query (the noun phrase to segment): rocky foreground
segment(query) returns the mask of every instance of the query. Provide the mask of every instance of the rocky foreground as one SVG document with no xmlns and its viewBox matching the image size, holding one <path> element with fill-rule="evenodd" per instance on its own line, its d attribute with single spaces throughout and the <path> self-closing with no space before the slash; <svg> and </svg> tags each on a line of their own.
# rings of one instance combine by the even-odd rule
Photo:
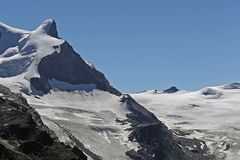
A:
<svg viewBox="0 0 240 160">
<path fill-rule="evenodd" d="M 12 93 L 9 89 L 5 87 L 0 85 L 0 159 L 3 160 L 54 160 L 52 159 L 61 160 L 86 160 L 87 158 L 82 151 L 76 148 L 72 148 L 61 143 L 58 140 L 52 131 L 47 128 L 42 122 L 38 113 L 34 109 L 29 106 L 27 102 L 20 94 L 16 94 Z"/>
</svg>

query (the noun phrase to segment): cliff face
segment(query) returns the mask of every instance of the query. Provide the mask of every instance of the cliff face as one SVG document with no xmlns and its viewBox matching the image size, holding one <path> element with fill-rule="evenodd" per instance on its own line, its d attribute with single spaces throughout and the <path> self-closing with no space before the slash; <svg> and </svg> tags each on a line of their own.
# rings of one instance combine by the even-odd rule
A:
<svg viewBox="0 0 240 160">
<path fill-rule="evenodd" d="M 111 86 L 105 76 L 94 67 L 83 60 L 78 53 L 77 54 L 69 43 L 58 36 L 56 22 L 52 19 L 48 19 L 33 31 L 22 30 L 0 23 L 0 55 L 1 59 L 0 66 L 0 78 L 4 79 L 11 78 L 13 83 L 8 84 L 8 81 L 1 83 L 7 86 L 13 86 L 10 88 L 17 88 L 13 91 L 23 90 L 27 94 L 47 94 L 51 89 L 55 88 L 61 90 L 65 87 L 64 89 L 69 91 L 82 90 L 90 91 L 94 89 L 97 89 L 109 92 L 116 95 L 121 95 L 121 93 Z"/>
<path fill-rule="evenodd" d="M 96 89 L 104 90 L 116 95 L 121 95 L 121 93 L 111 86 L 108 81 L 102 73 L 98 71 L 93 67 L 92 67 L 85 62 L 73 49 L 67 42 L 66 42 L 61 45 L 60 46 L 60 52 L 58 53 L 57 51 L 52 54 L 45 57 L 41 60 L 38 66 L 38 71 L 40 75 L 40 78 L 32 78 L 31 80 L 31 84 L 37 89 L 42 91 L 46 93 L 51 89 L 51 85 L 48 82 L 48 80 L 54 79 L 62 82 L 66 82 L 73 85 L 88 84 L 94 84 L 96 87 Z"/>
<path fill-rule="evenodd" d="M 79 150 L 75 148 L 68 147 L 58 141 L 58 140 L 52 131 L 47 128 L 42 122 L 39 115 L 34 109 L 29 106 L 27 102 L 20 94 L 16 94 L 12 93 L 9 89 L 5 87 L 0 85 L 0 159 L 7 160 L 48 160 L 52 159 L 65 160 L 84 160 L 88 158 Z"/>
<path fill-rule="evenodd" d="M 121 101 L 126 103 L 131 113 L 127 115 L 129 120 L 132 124 L 132 132 L 129 136 L 129 140 L 138 142 L 141 146 L 139 150 L 137 151 L 132 150 L 127 152 L 126 154 L 133 159 L 140 160 L 186 160 L 190 159 L 181 149 L 176 142 L 172 134 L 165 125 L 160 122 L 155 116 L 155 115 L 147 110 L 133 99 L 130 95 L 124 95 Z"/>
<path fill-rule="evenodd" d="M 204 148 L 200 147 L 205 143 L 197 139 L 190 139 L 181 137 L 177 137 L 173 134 L 172 130 L 169 130 L 166 125 L 161 122 L 154 114 L 146 109 L 140 104 L 133 99 L 130 95 L 122 95 L 121 102 L 126 104 L 131 113 L 127 114 L 128 120 L 131 124 L 131 128 L 132 132 L 128 137 L 130 141 L 134 142 L 138 142 L 140 146 L 138 150 L 131 150 L 125 153 L 132 159 L 137 160 L 200 160 L 215 159 L 215 157 L 211 155 L 212 156 L 207 156 L 208 147 Z M 192 147 L 196 146 L 195 150 L 189 150 L 190 145 Z"/>
</svg>

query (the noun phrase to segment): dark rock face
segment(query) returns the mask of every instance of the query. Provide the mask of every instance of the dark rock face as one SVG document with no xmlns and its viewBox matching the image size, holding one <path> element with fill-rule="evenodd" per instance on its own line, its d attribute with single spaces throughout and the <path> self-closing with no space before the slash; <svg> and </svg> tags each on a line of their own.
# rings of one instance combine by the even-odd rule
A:
<svg viewBox="0 0 240 160">
<path fill-rule="evenodd" d="M 203 141 L 195 139 L 188 139 L 181 137 L 174 137 L 171 131 L 169 131 L 167 127 L 161 123 L 149 124 L 141 125 L 134 130 L 129 137 L 130 140 L 139 142 L 141 144 L 141 148 L 137 152 L 133 151 L 126 152 L 128 156 L 132 158 L 138 160 L 207 160 L 211 159 L 213 160 L 217 158 L 211 155 L 207 155 L 208 149 Z M 202 144 L 205 146 L 202 148 Z M 192 148 L 194 149 L 189 149 L 189 147 Z"/>
<path fill-rule="evenodd" d="M 124 95 L 121 100 L 121 102 L 126 103 L 128 107 L 128 109 L 132 112 L 126 116 L 132 120 L 132 124 L 134 122 L 136 124 L 144 124 L 155 123 L 159 122 L 159 121 L 156 116 L 152 113 L 150 112 L 138 103 L 129 95 Z"/>
<path fill-rule="evenodd" d="M 163 91 L 163 93 L 175 93 L 179 91 L 179 89 L 174 86 L 172 86 L 172 87 Z"/>
<path fill-rule="evenodd" d="M 220 93 L 215 90 L 210 88 L 207 88 L 203 90 L 202 93 L 202 94 L 206 96 L 211 95 L 216 95 Z"/>
<path fill-rule="evenodd" d="M 53 20 L 52 24 L 49 30 L 49 33 L 48 34 L 53 37 L 58 38 L 58 35 L 57 28 L 55 20 Z"/>
<path fill-rule="evenodd" d="M 137 141 L 141 145 L 141 149 L 136 152 L 132 150 L 126 153 L 130 158 L 138 160 L 183 160 L 188 159 L 184 153 L 173 138 L 171 131 L 169 131 L 167 127 L 158 120 L 155 115 L 147 110 L 133 99 L 130 95 L 124 95 L 120 102 L 126 103 L 128 107 L 132 114 L 127 115 L 132 125 L 132 132 L 129 136 L 129 141 Z"/>
<path fill-rule="evenodd" d="M 141 149 L 136 152 L 135 156 L 138 155 L 138 160 L 184 160 L 188 159 L 184 153 L 181 149 L 176 143 L 173 139 L 172 135 L 168 130 L 166 126 L 161 123 L 156 123 L 154 124 L 150 124 L 142 125 L 135 129 L 129 137 L 129 139 L 133 141 L 134 140 L 138 141 L 141 144 L 143 144 Z M 135 155 L 134 154 L 129 152 L 130 157 Z"/>
<path fill-rule="evenodd" d="M 225 86 L 224 85 L 224 89 L 230 89 L 228 90 L 233 89 L 240 89 L 240 82 L 237 82 L 229 84 Z"/>
<path fill-rule="evenodd" d="M 0 97 L 0 158 L 4 160 L 51 160 L 55 159 L 62 160 L 86 160 L 87 158 L 82 152 L 76 148 L 72 149 L 65 146 L 59 142 L 54 133 L 47 128 L 42 122 L 39 115 L 34 109 L 30 107 L 25 99 L 21 95 L 12 93 L 7 87 L 0 86 L 0 93 L 4 95 Z"/>
<path fill-rule="evenodd" d="M 131 128 L 132 132 L 129 136 L 129 141 L 139 142 L 140 146 L 139 150 L 136 151 L 132 150 L 126 153 L 131 159 L 138 160 L 206 160 L 209 158 L 204 155 L 207 153 L 207 149 L 202 150 L 200 141 L 196 140 L 175 137 L 172 132 L 172 131 L 167 128 L 161 121 L 159 121 L 155 115 L 147 110 L 133 99 L 130 95 L 123 95 L 121 102 L 126 104 L 131 113 L 127 115 L 128 119 L 123 121 L 115 120 L 120 123 L 124 123 L 127 121 L 131 123 Z M 188 146 L 198 146 L 196 153 L 193 151 L 189 151 Z"/>
<path fill-rule="evenodd" d="M 96 84 L 96 88 L 102 90 L 107 91 L 113 94 L 117 95 L 121 95 L 121 93 L 111 86 L 108 81 L 103 74 L 90 66 L 80 57 L 66 41 L 65 43 L 64 43 L 60 46 L 61 50 L 59 54 L 56 50 L 56 52 L 43 58 L 39 64 L 38 68 L 41 78 L 32 78 L 30 83 L 34 86 L 33 87 L 46 93 L 51 89 L 50 83 L 49 85 L 48 80 L 54 79 L 60 81 L 65 82 L 76 85 L 81 84 Z"/>
<path fill-rule="evenodd" d="M 46 94 L 51 90 L 51 86 L 49 85 L 48 81 L 41 78 L 31 78 L 30 81 L 32 87 L 33 85 L 34 89 L 41 91 L 45 94 Z"/>
</svg>

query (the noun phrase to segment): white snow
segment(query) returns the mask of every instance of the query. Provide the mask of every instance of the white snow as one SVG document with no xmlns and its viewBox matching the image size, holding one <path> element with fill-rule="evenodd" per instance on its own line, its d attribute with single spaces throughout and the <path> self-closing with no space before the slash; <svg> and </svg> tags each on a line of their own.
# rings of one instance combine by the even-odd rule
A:
<svg viewBox="0 0 240 160">
<path fill-rule="evenodd" d="M 60 53 L 60 45 L 64 43 L 64 40 L 52 37 L 49 34 L 50 27 L 53 23 L 53 20 L 49 19 L 33 31 L 27 31 L 14 28 L 1 23 L 0 24 L 0 80 L 1 84 L 6 86 L 15 92 L 23 93 L 29 102 L 40 114 L 45 124 L 50 128 L 55 131 L 61 141 L 71 145 L 73 143 L 69 138 L 65 130 L 66 129 L 91 151 L 107 160 L 118 159 L 129 159 L 124 152 L 131 150 L 130 146 L 134 146 L 137 144 L 131 144 L 126 137 L 130 134 L 130 131 L 126 130 L 130 125 L 123 125 L 116 122 L 115 119 L 126 119 L 126 115 L 128 111 L 126 106 L 120 102 L 120 98 L 107 92 L 98 91 L 95 84 L 81 84 L 75 85 L 53 79 L 49 80 L 49 83 L 53 89 L 49 94 L 45 95 L 39 92 L 42 97 L 37 97 L 31 94 L 32 92 L 36 93 L 37 91 L 30 84 L 30 79 L 34 77 L 39 77 L 38 65 L 43 57 L 55 53 Z M 90 67 L 95 68 L 92 64 L 86 62 Z"/>
<path fill-rule="evenodd" d="M 124 152 L 134 149 L 138 148 L 139 144 L 134 142 L 133 143 L 128 140 L 128 136 L 131 132 L 125 129 L 130 128 L 130 124 L 123 125 L 116 122 L 116 119 L 126 119 L 126 114 L 129 113 L 126 105 L 120 102 L 120 97 L 116 96 L 104 91 L 94 90 L 90 92 L 82 91 L 75 92 L 57 91 L 52 90 L 50 94 L 47 94 L 39 98 L 32 96 L 27 96 L 25 95 L 28 101 L 40 114 L 45 124 L 47 124 L 49 128 L 54 130 L 60 138 L 60 140 L 64 141 L 65 143 L 69 143 L 69 139 L 62 129 L 56 126 L 56 123 L 61 126 L 67 129 L 91 151 L 107 160 L 118 159 L 124 160 L 129 159 Z"/>
<path fill-rule="evenodd" d="M 1 23 L 0 24 L 0 75 L 2 83 L 14 90 L 21 84 L 21 88 L 25 88 L 29 92 L 33 91 L 29 83 L 30 78 L 35 77 L 39 77 L 38 69 L 37 67 L 39 63 L 42 58 L 55 52 L 60 52 L 60 47 L 56 50 L 56 46 L 60 46 L 64 42 L 64 40 L 55 38 L 48 35 L 49 30 L 53 22 L 54 21 L 50 19 L 46 21 L 35 30 L 33 31 L 26 31 L 14 28 Z M 11 84 L 12 81 L 15 84 Z"/>
<path fill-rule="evenodd" d="M 0 23 L 0 82 L 15 92 L 22 92 L 29 102 L 40 114 L 45 124 L 51 129 L 55 131 L 61 141 L 70 144 L 74 143 L 68 137 L 65 128 L 91 151 L 107 160 L 118 159 L 124 160 L 129 159 L 124 153 L 132 149 L 138 150 L 140 145 L 136 142 L 129 142 L 128 138 L 130 125 L 129 123 L 123 125 L 116 122 L 116 119 L 124 120 L 128 111 L 126 105 L 120 102 L 120 98 L 107 92 L 96 90 L 96 84 L 85 84 L 75 85 L 53 79 L 49 80 L 49 83 L 53 89 L 49 94 L 44 95 L 39 93 L 43 97 L 35 97 L 32 92 L 38 92 L 30 85 L 29 80 L 33 77 L 39 77 L 39 75 L 37 67 L 42 58 L 55 52 L 60 53 L 60 45 L 64 43 L 64 40 L 51 37 L 48 33 L 53 22 L 50 18 L 33 31 L 20 30 Z M 227 85 L 215 87 L 207 87 L 196 92 L 180 91 L 176 93 L 166 94 L 161 91 L 154 90 L 150 90 L 132 95 L 137 101 L 153 113 L 171 129 L 191 132 L 184 137 L 188 138 L 197 138 L 205 141 L 210 150 L 208 154 L 215 153 L 218 159 L 230 160 L 235 159 L 240 159 L 240 141 L 239 137 L 240 129 L 240 83 L 236 82 Z M 90 67 L 95 68 L 90 62 L 85 61 Z M 230 145 L 230 150 L 225 150 L 228 144 Z M 202 142 L 201 146 L 203 149 L 204 145 Z"/>
<path fill-rule="evenodd" d="M 54 22 L 54 20 L 52 19 L 48 19 L 40 25 L 36 30 L 38 32 L 43 32 L 48 34 L 50 30 L 51 26 Z"/>
<path fill-rule="evenodd" d="M 171 129 L 178 129 L 184 131 L 190 131 L 191 134 L 186 136 L 188 138 L 197 138 L 206 141 L 206 142 L 211 150 L 210 152 L 214 153 L 220 156 L 217 158 L 228 160 L 239 159 L 238 151 L 240 147 L 239 143 L 240 141 L 239 137 L 240 127 L 240 89 L 236 89 L 236 83 L 223 86 L 213 87 L 208 87 L 198 91 L 194 92 L 180 92 L 169 94 L 154 94 L 150 92 L 145 92 L 134 94 L 132 94 L 133 98 L 152 112 Z M 221 144 L 225 142 L 226 144 L 230 144 L 230 149 L 227 151 L 222 151 L 227 147 Z M 229 86 L 235 86 L 230 88 Z"/>
<path fill-rule="evenodd" d="M 20 40 L 30 35 L 31 32 L 29 31 L 19 29 L 11 27 L 5 24 L 0 22 L 0 51 L 0 55 L 3 54 L 4 51 L 9 48 L 14 47 L 18 44 Z"/>
<path fill-rule="evenodd" d="M 41 115 L 44 116 L 45 116 L 51 119 L 58 120 L 62 120 L 67 121 L 70 119 L 66 118 L 65 119 L 64 112 L 64 111 L 57 109 L 46 108 L 42 109 L 36 109 L 36 110 L 39 114 L 41 111 Z"/>
<path fill-rule="evenodd" d="M 61 141 L 70 144 L 74 143 L 69 138 L 65 130 L 66 129 L 91 151 L 107 160 L 118 159 L 129 159 L 125 153 L 130 150 L 135 148 L 139 144 L 129 142 L 127 137 L 131 131 L 125 130 L 131 126 L 127 124 L 124 125 L 116 122 L 116 119 L 127 119 L 126 115 L 128 111 L 126 106 L 120 102 L 120 97 L 110 94 L 111 93 L 96 90 L 96 84 L 81 84 L 75 85 L 53 79 L 48 81 L 52 88 L 49 94 L 44 95 L 32 87 L 29 82 L 31 78 L 40 76 L 37 67 L 43 57 L 55 53 L 60 53 L 60 45 L 64 43 L 64 40 L 52 37 L 49 34 L 50 27 L 53 23 L 53 20 L 49 19 L 33 31 L 27 31 L 14 28 L 1 23 L 0 24 L 0 80 L 1 84 L 6 86 L 14 92 L 20 92 L 26 97 L 29 102 L 40 114 L 45 124 L 50 128 L 55 131 Z M 32 94 L 38 92 L 43 97 L 37 97 Z M 90 67 L 94 68 L 93 65 L 86 61 L 86 62 Z"/>
</svg>

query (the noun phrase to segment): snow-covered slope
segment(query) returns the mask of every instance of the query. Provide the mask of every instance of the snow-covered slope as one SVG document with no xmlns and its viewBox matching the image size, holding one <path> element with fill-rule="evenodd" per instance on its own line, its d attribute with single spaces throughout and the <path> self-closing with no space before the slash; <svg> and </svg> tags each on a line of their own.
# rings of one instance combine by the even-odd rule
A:
<svg viewBox="0 0 240 160">
<path fill-rule="evenodd" d="M 219 160 L 223 159 L 230 160 L 236 160 L 240 159 L 240 141 L 239 137 L 240 131 L 240 83 L 232 83 L 224 86 L 208 87 L 198 91 L 193 92 L 179 91 L 175 93 L 151 92 L 148 91 L 130 95 L 152 112 L 163 122 L 170 128 L 174 130 L 176 135 L 191 138 L 197 138 L 205 141 L 210 149 L 210 153 L 215 154 Z"/>
<path fill-rule="evenodd" d="M 128 95 L 123 95 L 117 90 L 111 86 L 105 76 L 92 65 L 81 58 L 65 40 L 59 38 L 55 21 L 50 18 L 33 31 L 26 31 L 14 28 L 0 22 L 0 83 L 9 88 L 13 91 L 22 93 L 28 101 L 40 114 L 45 124 L 56 133 L 61 141 L 70 145 L 75 145 L 83 150 L 90 159 L 98 160 L 103 159 L 110 160 L 114 159 L 118 160 L 133 159 L 141 160 L 150 159 L 183 160 L 188 160 L 195 156 L 191 153 L 180 147 L 172 134 L 156 117 L 156 116 L 147 110 Z M 204 157 L 201 151 L 197 156 Z"/>
<path fill-rule="evenodd" d="M 38 70 L 38 65 L 42 58 L 55 52 L 55 51 L 59 52 L 58 47 L 65 42 L 64 40 L 53 37 L 49 34 L 50 29 L 54 22 L 52 19 L 47 20 L 34 31 L 26 31 L 14 28 L 6 25 L 0 22 L 0 34 L 1 32 L 0 41 L 0 75 L 2 83 L 8 86 L 13 90 L 18 91 L 19 87 L 29 93 L 32 92 L 30 81 L 31 78 L 36 77 L 40 77 Z"/>
<path fill-rule="evenodd" d="M 108 160 L 115 159 L 129 159 L 125 153 L 132 149 L 137 149 L 139 143 L 129 143 L 128 136 L 131 132 L 125 129 L 130 128 L 130 123 L 121 124 L 115 120 L 122 120 L 126 119 L 126 114 L 129 112 L 126 105 L 120 102 L 120 97 L 111 94 L 103 91 L 96 90 L 90 93 L 81 91 L 79 92 L 52 91 L 51 94 L 44 95 L 41 99 L 38 99 L 33 96 L 27 97 L 29 102 L 38 112 L 42 117 L 45 124 L 51 128 L 54 129 L 61 141 L 71 144 L 73 139 L 67 135 L 69 132 L 81 142 L 82 144 L 81 148 L 92 158 L 101 157 Z"/>
<path fill-rule="evenodd" d="M 114 94 L 121 95 L 118 91 L 111 86 L 103 74 L 98 71 L 91 65 L 82 59 L 65 40 L 59 38 L 56 28 L 56 24 L 54 20 L 48 19 L 33 31 L 26 31 L 14 28 L 1 23 L 0 24 L 0 77 L 1 83 L 9 87 L 14 91 L 19 91 L 19 89 L 26 94 L 35 94 L 42 95 L 49 92 L 53 88 L 60 87 L 57 89 L 72 90 L 79 90 L 80 87 L 83 90 L 89 90 L 98 89 L 108 91 Z M 72 84 L 71 87 L 68 83 Z"/>
<path fill-rule="evenodd" d="M 55 131 L 58 135 L 60 140 L 71 145 L 75 145 L 84 150 L 89 157 L 95 159 L 129 159 L 125 152 L 138 149 L 138 143 L 128 141 L 128 136 L 131 131 L 126 129 L 131 127 L 129 122 L 120 123 L 120 121 L 127 119 L 126 115 L 130 112 L 125 104 L 120 101 L 120 92 L 111 87 L 102 73 L 98 72 L 95 68 L 80 57 L 65 40 L 59 38 L 56 29 L 56 24 L 53 19 L 47 20 L 33 31 L 27 31 L 14 28 L 0 22 L 0 83 L 8 87 L 13 91 L 23 93 L 31 105 L 38 111 L 49 128 Z"/>
</svg>

